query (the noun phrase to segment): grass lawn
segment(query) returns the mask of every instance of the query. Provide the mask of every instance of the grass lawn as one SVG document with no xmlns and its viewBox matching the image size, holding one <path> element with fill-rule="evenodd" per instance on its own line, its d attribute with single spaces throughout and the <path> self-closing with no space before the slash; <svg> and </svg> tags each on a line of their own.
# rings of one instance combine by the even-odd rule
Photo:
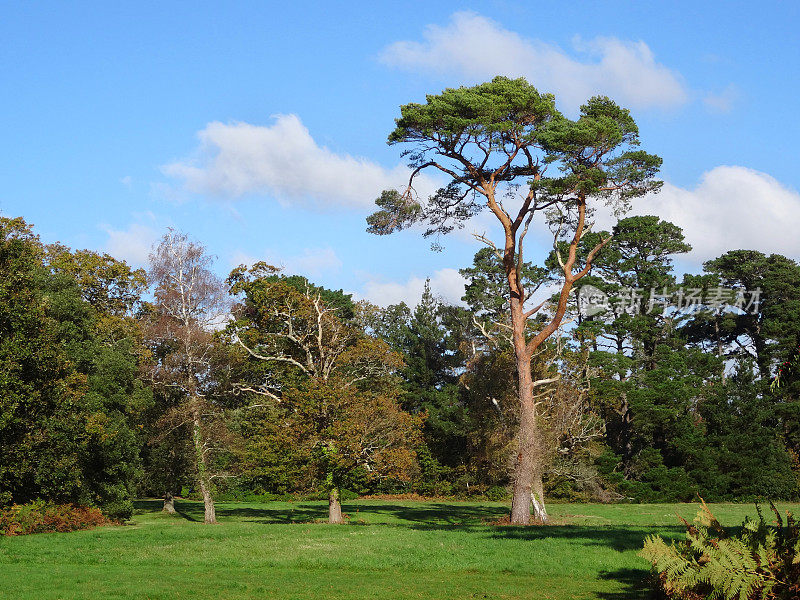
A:
<svg viewBox="0 0 800 600">
<path fill-rule="evenodd" d="M 0 539 L 0 598 L 17 600 L 118 599 L 388 599 L 620 599 L 648 597 L 641 584 L 649 565 L 636 554 L 646 534 L 683 535 L 674 513 L 692 519 L 696 505 L 626 505 L 554 504 L 549 507 L 555 526 L 522 528 L 490 526 L 485 522 L 505 515 L 508 509 L 501 503 L 423 502 L 364 500 L 344 504 L 351 523 L 342 527 L 308 522 L 326 517 L 326 504 L 315 502 L 252 504 L 225 503 L 218 505 L 219 526 L 202 525 L 202 503 L 177 502 L 178 516 L 160 514 L 160 501 L 140 501 L 132 525 L 63 534 L 45 534 Z M 716 504 L 711 507 L 724 524 L 739 524 L 746 514 L 755 514 L 751 505 Z M 781 505 L 798 513 L 799 506 Z"/>
</svg>

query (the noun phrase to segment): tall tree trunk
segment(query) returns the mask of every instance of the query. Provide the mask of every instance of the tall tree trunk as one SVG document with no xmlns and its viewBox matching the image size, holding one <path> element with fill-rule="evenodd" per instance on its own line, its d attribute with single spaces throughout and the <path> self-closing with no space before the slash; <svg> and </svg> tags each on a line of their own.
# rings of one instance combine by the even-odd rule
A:
<svg viewBox="0 0 800 600">
<path fill-rule="evenodd" d="M 579 243 L 584 233 L 586 210 L 586 196 L 580 191 L 578 201 L 578 219 L 566 262 L 558 255 L 565 277 L 556 308 L 551 320 L 529 342 L 526 338 L 526 326 L 528 318 L 536 312 L 536 308 L 526 313 L 525 307 L 526 293 L 519 275 L 523 259 L 522 242 L 527 226 L 520 235 L 518 257 L 516 235 L 525 218 L 521 212 L 514 224 L 497 205 L 493 195 L 489 196 L 489 205 L 504 225 L 506 239 L 503 257 L 503 262 L 510 292 L 512 338 L 518 376 L 519 413 L 520 425 L 518 453 L 515 468 L 512 500 L 511 523 L 517 525 L 526 525 L 530 523 L 531 492 L 537 468 L 541 471 L 543 467 L 541 454 L 542 450 L 533 386 L 531 367 L 532 358 L 537 349 L 558 329 L 566 312 L 570 293 L 574 283 L 589 272 L 593 258 L 611 238 L 606 238 L 593 248 L 586 257 L 584 268 L 577 273 L 573 273 Z M 543 505 L 543 496 L 539 500 Z"/>
<path fill-rule="evenodd" d="M 332 486 L 329 492 L 329 524 L 343 524 L 344 522 L 340 500 L 340 491 L 338 486 Z"/>
<path fill-rule="evenodd" d="M 515 463 L 514 480 L 512 495 L 511 524 L 526 525 L 530 524 L 531 493 L 534 475 L 538 437 L 536 408 L 533 393 L 533 385 L 531 369 L 531 362 L 524 333 L 525 323 L 522 304 L 518 298 L 514 298 L 512 293 L 511 307 L 512 311 L 512 334 L 514 346 L 518 379 L 518 390 L 520 411 L 519 416 L 518 453 Z"/>
<path fill-rule="evenodd" d="M 176 511 L 174 505 L 174 498 L 171 492 L 167 491 L 164 497 L 163 507 L 162 511 L 171 514 L 175 514 Z"/>
<path fill-rule="evenodd" d="M 200 485 L 204 503 L 204 524 L 217 524 L 214 501 L 211 492 L 209 483 L 205 478 L 200 480 Z"/>
<path fill-rule="evenodd" d="M 205 512 L 204 521 L 207 524 L 217 524 L 214 501 L 211 492 L 211 482 L 207 467 L 202 431 L 201 410 L 198 402 L 194 401 L 192 409 L 193 423 L 193 439 L 195 448 L 197 477 L 203 499 Z"/>
</svg>

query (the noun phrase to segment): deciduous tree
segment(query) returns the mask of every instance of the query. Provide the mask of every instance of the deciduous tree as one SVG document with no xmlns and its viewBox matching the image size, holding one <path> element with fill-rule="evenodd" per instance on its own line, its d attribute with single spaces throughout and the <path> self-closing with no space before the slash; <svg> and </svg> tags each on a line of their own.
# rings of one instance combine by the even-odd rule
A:
<svg viewBox="0 0 800 600">
<path fill-rule="evenodd" d="M 249 268 L 236 268 L 228 279 L 233 294 L 241 297 L 241 303 L 235 312 L 236 320 L 227 328 L 233 340 L 254 360 L 267 367 L 256 372 L 258 379 L 239 382 L 238 390 L 262 396 L 272 403 L 285 406 L 284 421 L 291 425 L 297 444 L 306 449 L 311 465 L 319 470 L 329 495 L 329 523 L 343 523 L 339 490 L 348 476 L 356 469 L 362 469 L 368 477 L 403 477 L 415 464 L 414 449 L 419 442 L 419 420 L 399 408 L 396 385 L 389 377 L 402 366 L 402 358 L 382 340 L 367 334 L 357 326 L 361 319 L 346 319 L 349 309 L 352 315 L 359 308 L 342 302 L 342 298 L 308 283 L 298 286 L 297 279 L 278 276 L 278 269 L 260 262 Z"/>
<path fill-rule="evenodd" d="M 218 449 L 219 411 L 211 402 L 215 384 L 212 368 L 215 349 L 214 331 L 224 326 L 229 307 L 224 283 L 211 272 L 212 258 L 202 245 L 192 241 L 184 234 L 169 230 L 151 253 L 148 280 L 154 287 L 155 300 L 147 326 L 147 335 L 153 350 L 153 360 L 150 366 L 150 378 L 154 383 L 177 391 L 180 397 L 179 404 L 165 414 L 162 425 L 169 431 L 188 426 L 194 451 L 194 464 L 197 485 L 203 497 L 205 512 L 205 524 L 216 523 L 216 517 L 213 494 L 211 458 Z"/>
<path fill-rule="evenodd" d="M 81 297 L 81 289 L 73 277 L 47 267 L 45 249 L 29 225 L 21 219 L 0 218 L 0 456 L 0 504 L 38 499 L 98 506 L 115 518 L 128 518 L 133 511 L 132 495 L 139 464 L 137 440 L 128 421 L 137 403 L 147 403 L 146 391 L 136 385 L 137 365 L 127 340 L 110 343 L 98 333 L 98 312 Z"/>
</svg>

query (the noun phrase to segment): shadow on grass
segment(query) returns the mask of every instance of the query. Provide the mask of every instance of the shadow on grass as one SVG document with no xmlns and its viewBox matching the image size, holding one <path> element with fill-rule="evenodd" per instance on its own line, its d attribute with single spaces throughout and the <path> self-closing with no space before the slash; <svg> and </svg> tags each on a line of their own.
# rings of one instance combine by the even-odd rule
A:
<svg viewBox="0 0 800 600">
<path fill-rule="evenodd" d="M 562 525 L 521 527 L 509 526 L 492 526 L 492 521 L 508 513 L 504 507 L 461 505 L 442 503 L 430 503 L 417 506 L 382 504 L 351 505 L 344 507 L 352 525 L 379 525 L 427 531 L 458 531 L 479 533 L 493 539 L 522 540 L 564 539 L 589 546 L 603 546 L 621 552 L 641 549 L 645 537 L 651 534 L 658 534 L 667 539 L 679 538 L 684 530 L 677 526 L 617 525 Z M 221 504 L 217 506 L 217 516 L 221 521 L 230 520 L 261 524 L 298 524 L 327 520 L 327 506 L 323 503 L 299 502 L 288 505 L 256 507 Z M 201 502 L 189 501 L 175 501 L 176 511 L 180 517 L 193 522 L 203 522 L 203 506 Z M 137 511 L 159 511 L 162 503 L 156 500 L 140 500 L 135 503 Z M 390 518 L 375 520 L 376 515 Z"/>
<path fill-rule="evenodd" d="M 491 525 L 493 521 L 507 514 L 507 508 L 500 506 L 465 505 L 444 503 L 426 503 L 417 505 L 348 503 L 343 507 L 350 518 L 351 525 L 377 525 L 427 531 L 450 531 L 469 532 L 491 539 L 532 541 L 550 539 L 562 539 L 581 546 L 610 548 L 618 552 L 629 552 L 641 549 L 645 538 L 651 534 L 658 534 L 667 539 L 680 539 L 685 529 L 677 526 L 619 525 L 563 525 L 520 527 Z M 220 521 L 238 521 L 260 524 L 297 524 L 326 520 L 328 506 L 322 502 L 297 502 L 255 506 L 238 506 L 232 503 L 222 503 L 217 506 L 217 514 Z M 597 593 L 598 600 L 648 599 L 653 598 L 648 582 L 649 570 L 642 568 L 602 572 L 599 578 L 619 583 L 620 591 Z M 175 503 L 177 515 L 191 522 L 203 522 L 203 502 L 180 500 Z M 137 512 L 159 512 L 163 505 L 161 500 L 137 500 L 134 505 Z"/>
<path fill-rule="evenodd" d="M 415 506 L 399 504 L 355 504 L 342 506 L 353 524 L 382 525 L 422 530 L 445 530 L 480 531 L 494 538 L 526 540 L 535 540 L 549 538 L 584 539 L 596 541 L 620 551 L 640 548 L 645 537 L 653 532 L 668 537 L 677 537 L 684 531 L 680 526 L 614 525 L 562 525 L 521 527 L 509 526 L 492 526 L 495 520 L 507 515 L 507 508 L 500 506 L 464 505 L 444 503 L 427 503 Z M 217 505 L 217 515 L 220 520 L 228 519 L 267 524 L 282 524 L 305 523 L 327 519 L 327 505 L 321 502 L 298 502 L 276 506 L 266 505 L 257 507 L 223 503 Z M 203 502 L 180 500 L 175 503 L 177 513 L 187 521 L 203 521 Z M 134 504 L 137 513 L 161 511 L 162 505 L 161 500 L 136 500 Z"/>
<path fill-rule="evenodd" d="M 616 571 L 602 572 L 600 575 L 600 579 L 608 581 L 614 581 L 622 584 L 622 590 L 614 592 L 599 592 L 596 597 L 600 600 L 629 600 L 633 599 L 650 600 L 655 600 L 658 596 L 652 589 L 649 583 L 649 572 L 645 569 L 621 569 Z"/>
<path fill-rule="evenodd" d="M 147 512 L 156 512 L 161 510 L 163 506 L 163 500 L 157 499 L 137 499 L 133 501 L 135 513 L 139 514 Z"/>
<path fill-rule="evenodd" d="M 376 514 L 392 518 L 388 521 L 378 519 L 375 523 L 423 529 L 475 525 L 483 525 L 504 515 L 508 511 L 502 507 L 464 506 L 442 503 L 417 506 L 389 505 L 391 504 L 344 505 L 344 509 L 354 524 L 360 522 L 362 517 L 367 518 L 367 524 L 371 524 Z M 229 518 L 267 524 L 303 523 L 327 518 L 327 505 L 319 502 L 299 502 L 275 507 L 267 505 L 263 507 L 239 506 L 223 503 L 217 505 L 217 515 L 219 519 Z M 176 512 L 185 519 L 192 521 L 201 521 L 203 516 L 203 507 L 202 502 L 179 500 L 175 502 Z M 159 512 L 163 505 L 161 500 L 142 499 L 134 502 L 135 513 Z"/>
<path fill-rule="evenodd" d="M 497 506 L 464 505 L 445 503 L 427 503 L 417 506 L 368 503 L 370 504 L 343 506 L 352 517 L 362 510 L 366 514 L 378 514 L 387 515 L 403 522 L 397 524 L 407 526 L 437 527 L 448 526 L 473 525 L 485 525 L 506 515 L 508 511 L 507 507 Z"/>
<path fill-rule="evenodd" d="M 174 503 L 175 509 L 177 515 L 188 521 L 197 522 L 204 520 L 204 513 L 202 505 L 200 503 L 200 511 L 196 510 L 196 503 L 192 502 L 176 502 Z M 154 513 L 162 512 L 163 504 L 163 500 L 147 499 L 139 499 L 133 501 L 134 507 L 134 514 Z"/>
<path fill-rule="evenodd" d="M 641 549 L 645 539 L 648 535 L 655 534 L 660 535 L 667 540 L 680 537 L 683 530 L 677 527 L 632 525 L 622 526 L 609 525 L 605 526 L 564 525 L 540 527 L 500 527 L 494 528 L 492 534 L 493 538 L 524 540 L 563 539 L 580 542 L 584 545 L 601 546 L 608 547 L 619 552 L 623 552 Z"/>
<path fill-rule="evenodd" d="M 216 508 L 216 513 L 219 520 L 230 519 L 236 521 L 246 521 L 251 523 L 272 524 L 280 524 L 303 523 L 320 519 L 327 518 L 327 506 L 322 506 L 298 504 L 296 506 L 275 508 L 230 507 L 219 503 Z M 202 522 L 204 518 L 203 502 L 187 500 L 175 500 L 176 515 L 188 521 L 195 522 Z M 162 510 L 163 504 L 161 500 L 142 499 L 133 501 L 135 514 L 140 514 L 158 512 Z"/>
</svg>

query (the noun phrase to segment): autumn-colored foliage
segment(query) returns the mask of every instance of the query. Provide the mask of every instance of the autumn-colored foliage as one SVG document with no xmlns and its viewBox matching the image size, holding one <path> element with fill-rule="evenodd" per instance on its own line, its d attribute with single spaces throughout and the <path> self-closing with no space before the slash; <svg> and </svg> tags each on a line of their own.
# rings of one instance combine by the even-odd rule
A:
<svg viewBox="0 0 800 600">
<path fill-rule="evenodd" d="M 67 532 L 91 528 L 112 523 L 98 508 L 93 507 L 77 506 L 70 504 L 52 504 L 40 500 L 20 505 L 13 505 L 0 511 L 0 535 L 9 536 L 51 532 Z"/>
</svg>

